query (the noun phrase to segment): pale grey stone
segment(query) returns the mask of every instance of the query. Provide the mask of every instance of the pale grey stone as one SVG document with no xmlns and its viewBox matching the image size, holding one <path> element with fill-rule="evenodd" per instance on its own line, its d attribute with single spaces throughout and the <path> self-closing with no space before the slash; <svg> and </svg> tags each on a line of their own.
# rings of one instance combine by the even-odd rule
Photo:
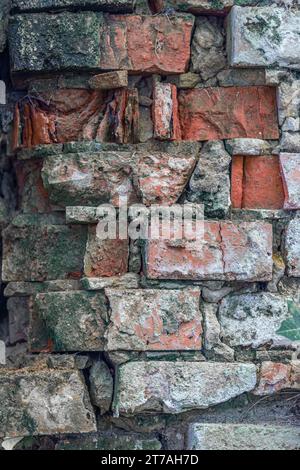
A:
<svg viewBox="0 0 300 470">
<path fill-rule="evenodd" d="M 212 141 L 205 144 L 200 152 L 200 157 L 193 174 L 190 180 L 188 193 L 187 197 L 189 201 L 204 204 L 205 215 L 209 217 L 225 218 L 228 214 L 231 205 L 230 190 L 230 182 L 229 169 L 231 162 L 231 157 L 226 151 L 222 141 Z"/>
<path fill-rule="evenodd" d="M 96 431 L 95 417 L 81 372 L 65 369 L 57 370 L 37 367 L 36 369 L 22 369 L 18 370 L 0 369 L 0 400 L 1 404 L 0 415 L 0 436 L 13 437 L 35 435 L 44 435 L 66 433 L 82 433 Z"/>
<path fill-rule="evenodd" d="M 268 155 L 272 153 L 274 148 L 274 143 L 265 140 L 248 138 L 238 138 L 234 139 L 230 139 L 225 142 L 225 146 L 227 151 L 232 155 L 242 155 L 251 156 Z"/>
<path fill-rule="evenodd" d="M 278 112 L 279 122 L 280 126 L 284 124 L 283 130 L 292 131 L 295 129 L 291 128 L 286 128 L 287 124 L 284 120 L 290 119 L 299 120 L 300 110 L 300 80 L 293 77 L 289 77 L 289 81 L 284 81 L 279 84 L 277 92 Z M 293 122 L 292 120 L 287 122 Z M 297 127 L 295 130 L 298 131 Z"/>
<path fill-rule="evenodd" d="M 249 424 L 209 424 L 199 423 L 190 425 L 188 435 L 188 442 L 187 446 L 188 450 L 271 450 L 275 451 L 280 450 L 299 450 L 300 446 L 300 428 L 293 426 L 268 426 Z"/>
<path fill-rule="evenodd" d="M 89 377 L 90 383 L 90 389 L 91 399 L 92 403 L 100 409 L 100 413 L 103 414 L 109 411 L 111 405 L 113 394 L 113 378 L 109 369 L 107 365 L 104 361 L 100 360 L 95 362 L 91 368 Z"/>
<path fill-rule="evenodd" d="M 127 415 L 142 412 L 152 412 L 157 413 L 161 412 L 174 414 L 193 409 L 204 409 L 226 401 L 243 393 L 253 390 L 256 384 L 256 368 L 254 364 L 199 362 L 172 362 L 150 361 L 148 362 L 131 362 L 124 364 L 119 367 L 118 381 L 114 407 L 116 414 Z"/>
<path fill-rule="evenodd" d="M 235 67 L 243 67 L 274 66 L 287 67 L 293 69 L 300 69 L 300 38 L 299 33 L 300 11 L 283 8 L 255 7 L 244 7 L 234 6 L 229 14 L 228 23 L 228 42 L 227 47 L 230 64 Z"/>
<path fill-rule="evenodd" d="M 285 131 L 292 132 L 296 132 L 300 131 L 300 118 L 288 117 L 284 122 L 282 126 L 282 130 Z"/>
<path fill-rule="evenodd" d="M 287 132 L 282 132 L 282 137 L 280 141 L 280 147 L 281 151 L 286 152 L 295 153 L 299 153 L 300 151 L 300 132 L 293 132 L 295 133 Z"/>
<path fill-rule="evenodd" d="M 196 23 L 191 49 L 192 72 L 198 72 L 204 81 L 215 76 L 218 72 L 224 68 L 226 64 L 225 41 L 225 34 L 223 26 L 223 20 L 216 17 L 198 17 Z"/>
<path fill-rule="evenodd" d="M 27 337 L 29 322 L 29 307 L 28 298 L 24 297 L 11 297 L 7 302 L 7 307 L 9 318 L 9 340 L 10 344 L 14 344 L 20 341 L 26 341 Z"/>
<path fill-rule="evenodd" d="M 214 304 L 202 303 L 201 308 L 204 318 L 204 346 L 207 351 L 214 354 L 214 358 L 218 360 L 224 360 L 229 362 L 234 361 L 234 350 L 227 345 L 222 343 L 220 338 L 221 328 L 217 316 L 218 306 Z"/>
<path fill-rule="evenodd" d="M 212 290 L 206 287 L 203 287 L 202 292 L 202 296 L 205 301 L 205 302 L 212 303 L 218 303 L 227 295 L 234 291 L 234 287 L 229 286 L 225 286 L 220 289 L 216 290 Z"/>
<path fill-rule="evenodd" d="M 287 263 L 287 270 L 288 276 L 300 277 L 300 218 L 296 218 L 289 223 L 286 233 L 285 242 L 285 255 Z"/>
<path fill-rule="evenodd" d="M 81 290 L 81 285 L 79 280 L 62 280 L 57 280 L 41 282 L 9 282 L 5 288 L 4 293 L 6 297 L 18 296 L 19 297 L 24 297 L 36 294 L 42 292 L 54 292 L 74 290 Z"/>
<path fill-rule="evenodd" d="M 115 276 L 103 278 L 90 278 L 86 277 L 81 280 L 83 288 L 87 290 L 101 290 L 108 287 L 115 288 L 123 288 L 134 289 L 139 287 L 140 279 L 140 275 L 133 273 L 128 273 L 121 276 Z"/>
<path fill-rule="evenodd" d="M 276 333 L 282 323 L 289 315 L 287 301 L 281 296 L 269 293 L 258 293 L 256 294 L 250 294 L 234 295 L 228 296 L 222 300 L 218 315 L 221 327 L 221 336 L 226 343 L 232 347 L 237 346 L 247 347 L 251 346 L 255 348 L 268 343 L 275 343 L 281 339 Z"/>
</svg>

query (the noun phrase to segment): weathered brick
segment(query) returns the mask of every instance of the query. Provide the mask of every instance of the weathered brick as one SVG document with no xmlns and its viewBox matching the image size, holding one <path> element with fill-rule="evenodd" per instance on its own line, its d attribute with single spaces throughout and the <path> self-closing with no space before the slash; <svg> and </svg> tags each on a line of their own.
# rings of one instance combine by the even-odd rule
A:
<svg viewBox="0 0 300 470">
<path fill-rule="evenodd" d="M 185 72 L 188 66 L 190 55 L 190 43 L 194 19 L 192 15 L 177 15 L 171 18 L 162 15 L 157 17 L 132 15 L 106 15 L 96 12 L 87 11 L 78 13 L 64 12 L 57 14 L 51 14 L 39 13 L 14 16 L 11 21 L 9 34 L 11 53 L 11 67 L 13 72 L 26 72 L 76 70 L 126 70 L 135 72 L 178 73 Z"/>
<path fill-rule="evenodd" d="M 281 176 L 279 160 L 278 156 L 259 156 L 255 157 L 249 156 L 234 156 L 232 163 L 232 200 L 233 208 L 260 209 L 279 209 L 283 208 L 284 202 L 284 193 L 283 184 Z"/>
<path fill-rule="evenodd" d="M 300 236 L 300 217 L 290 221 L 286 232 L 285 243 L 285 252 L 287 264 L 287 268 L 288 276 L 300 277 L 300 242 L 299 244 Z"/>
<path fill-rule="evenodd" d="M 258 386 L 253 393 L 257 395 L 271 395 L 284 389 L 287 389 L 291 387 L 291 364 L 286 364 L 270 362 L 263 362 L 260 369 Z"/>
<path fill-rule="evenodd" d="M 37 294 L 34 298 L 31 313 L 29 335 L 29 344 L 30 350 L 34 352 L 43 351 L 53 352 L 92 351 L 100 351 L 104 349 L 104 340 L 105 328 L 107 320 L 107 308 L 105 298 L 103 294 L 99 292 L 71 291 L 69 292 L 61 292 Z"/>
<path fill-rule="evenodd" d="M 2 279 L 6 281 L 42 281 L 56 279 L 79 278 L 83 270 L 83 263 L 86 241 L 86 232 L 84 227 L 80 226 L 65 226 L 57 219 L 52 220 L 43 216 L 31 215 L 20 215 L 15 218 L 12 223 L 3 232 L 3 252 Z"/>
<path fill-rule="evenodd" d="M 151 279 L 162 279 L 239 280 L 253 281 L 258 280 L 270 280 L 272 276 L 272 225 L 260 222 L 255 222 L 234 224 L 230 222 L 206 222 L 204 224 L 204 240 L 184 240 L 178 245 L 171 240 L 153 239 L 148 239 L 146 250 L 146 262 L 147 276 Z"/>
<path fill-rule="evenodd" d="M 106 11 L 113 12 L 132 12 L 135 1 L 133 0 L 62 0 L 12 0 L 12 5 L 13 11 L 31 12 L 36 11 L 44 11 L 42 10 L 50 11 L 70 9 L 85 9 Z"/>
<path fill-rule="evenodd" d="M 1 403 L 0 416 L 0 435 L 14 437 L 68 433 L 83 433 L 96 431 L 96 421 L 83 378 L 79 372 L 71 369 L 54 370 L 37 368 L 37 370 L 25 369 L 18 370 L 0 369 L 0 399 Z M 55 398 L 52 393 L 56 393 Z"/>
<path fill-rule="evenodd" d="M 107 334 L 107 350 L 135 350 L 139 351 L 148 350 L 188 350 L 201 349 L 202 341 L 202 319 L 199 309 L 200 291 L 197 287 L 181 290 L 138 290 L 104 289 L 110 305 L 110 323 Z"/>
<path fill-rule="evenodd" d="M 84 274 L 88 277 L 102 277 L 119 276 L 128 272 L 129 244 L 128 239 L 119 239 L 121 238 L 103 240 L 97 236 L 97 225 L 91 225 L 88 229 L 88 237 L 86 251 L 84 261 Z"/>
<path fill-rule="evenodd" d="M 169 83 L 163 83 L 157 82 L 154 87 L 153 98 L 153 110 L 154 132 L 155 137 L 162 140 L 180 140 L 181 134 L 178 116 L 178 112 L 177 91 L 176 86 Z"/>
<path fill-rule="evenodd" d="M 142 412 L 151 412 L 178 413 L 192 409 L 204 409 L 226 401 L 243 393 L 254 389 L 256 382 L 256 369 L 254 364 L 226 363 L 173 362 L 151 361 L 147 362 L 131 362 L 121 365 L 119 369 L 118 385 L 115 400 L 115 408 L 123 415 L 129 415 Z"/>
<path fill-rule="evenodd" d="M 283 321 L 288 318 L 289 314 L 287 301 L 281 296 L 269 293 L 258 293 L 254 294 L 231 295 L 224 298 L 221 302 L 218 316 L 221 326 L 221 334 L 223 341 L 231 346 L 256 347 L 280 341 L 280 336 L 276 334 Z"/>
<path fill-rule="evenodd" d="M 300 12 L 292 9 L 260 7 L 248 8 L 235 6 L 231 11 L 228 21 L 228 53 L 231 66 L 240 67 L 274 66 L 287 67 L 294 69 L 300 69 L 300 43 L 299 30 Z"/>
<path fill-rule="evenodd" d="M 245 137 L 249 138 L 270 139 L 277 139 L 279 135 L 276 108 L 276 90 L 271 87 L 258 86 L 256 87 L 218 87 L 200 88 L 189 90 L 180 90 L 178 94 L 180 123 L 181 125 L 182 139 L 203 141 L 205 140 L 228 139 Z"/>
<path fill-rule="evenodd" d="M 110 15 L 107 19 L 100 32 L 101 54 L 99 65 L 102 69 L 123 69 L 138 72 L 167 73 L 184 73 L 187 69 L 190 57 L 190 46 L 191 36 L 194 20 L 191 15 L 180 15 L 172 16 L 172 20 L 163 15 L 157 16 L 134 16 Z"/>
<path fill-rule="evenodd" d="M 177 202 L 185 187 L 196 162 L 197 150 L 185 154 L 184 150 L 172 153 L 144 150 L 131 152 L 121 149 L 115 152 L 81 153 L 54 155 L 45 158 L 42 173 L 45 188 L 49 193 L 51 201 L 62 206 L 69 205 L 95 205 L 108 202 L 118 206 L 120 196 L 126 196 L 129 204 L 140 202 L 149 205 L 153 203 L 170 205 Z"/>
<path fill-rule="evenodd" d="M 138 141 L 139 123 L 138 95 L 136 89 L 119 89 L 112 92 L 107 91 L 70 88 L 68 89 L 55 89 L 50 92 L 40 92 L 38 98 L 32 96 L 28 102 L 24 101 L 16 107 L 14 126 L 14 148 L 30 148 L 38 145 L 97 139 L 99 142 L 133 143 Z"/>
<path fill-rule="evenodd" d="M 191 424 L 189 428 L 187 449 L 192 450 L 227 450 L 271 450 L 275 451 L 282 450 L 297 450 L 299 446 L 300 432 L 298 426 L 290 426 L 246 424 L 240 424 L 220 423 L 216 424 L 206 423 L 196 424 Z"/>
<path fill-rule="evenodd" d="M 285 199 L 284 204 L 284 208 L 290 210 L 300 209 L 300 153 L 296 154 L 284 153 L 280 153 L 280 159 L 281 171 L 284 184 Z"/>
</svg>

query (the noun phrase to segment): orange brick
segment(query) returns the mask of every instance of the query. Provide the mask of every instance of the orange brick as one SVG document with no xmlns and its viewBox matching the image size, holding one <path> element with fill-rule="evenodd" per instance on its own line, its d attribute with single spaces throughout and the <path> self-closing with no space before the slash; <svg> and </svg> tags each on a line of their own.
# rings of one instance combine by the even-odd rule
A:
<svg viewBox="0 0 300 470">
<path fill-rule="evenodd" d="M 246 138 L 277 139 L 279 135 L 276 105 L 276 91 L 273 87 L 259 86 L 251 87 L 229 87 L 201 88 L 189 90 L 181 90 L 178 97 L 179 103 L 179 112 L 182 134 L 182 139 L 198 141 L 237 138 Z"/>
</svg>

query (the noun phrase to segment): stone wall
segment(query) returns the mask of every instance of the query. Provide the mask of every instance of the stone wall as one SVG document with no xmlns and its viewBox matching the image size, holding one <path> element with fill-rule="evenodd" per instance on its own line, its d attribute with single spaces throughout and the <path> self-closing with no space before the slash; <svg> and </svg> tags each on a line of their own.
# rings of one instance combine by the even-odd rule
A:
<svg viewBox="0 0 300 470">
<path fill-rule="evenodd" d="M 0 439 L 6 447 L 6 438 L 17 438 L 16 449 L 299 449 L 300 321 L 300 7 L 298 0 L 154 0 L 148 1 L 120 0 L 0 0 L 0 88 L 6 84 L 6 104 L 0 101 L 0 223 L 2 234 L 2 288 L 0 320 L 0 345 L 6 347 L 6 360 L 0 360 Z M 98 238 L 99 204 L 112 204 L 122 218 L 121 197 L 150 209 L 154 204 L 178 204 L 197 212 L 204 205 L 204 241 L 163 239 L 133 240 L 118 233 L 114 240 Z M 136 219 L 125 213 L 126 224 Z"/>
</svg>

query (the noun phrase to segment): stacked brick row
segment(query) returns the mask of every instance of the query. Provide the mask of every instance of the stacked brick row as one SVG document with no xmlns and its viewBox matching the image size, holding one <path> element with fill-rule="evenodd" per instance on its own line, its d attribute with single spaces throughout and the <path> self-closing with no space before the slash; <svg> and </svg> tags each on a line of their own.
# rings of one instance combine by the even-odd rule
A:
<svg viewBox="0 0 300 470">
<path fill-rule="evenodd" d="M 10 67 L 11 83 L 7 83 L 7 106 L 1 105 L 2 166 L 1 171 L 2 282 L 8 310 L 0 316 L 0 339 L 6 344 L 6 365 L 0 368 L 0 438 L 30 436 L 35 445 L 43 446 L 43 436 L 48 436 L 47 445 L 54 448 L 92 448 L 203 449 L 226 448 L 299 448 L 300 438 L 296 411 L 299 386 L 299 330 L 289 336 L 280 334 L 300 316 L 300 136 L 299 39 L 300 9 L 297 1 L 187 0 L 120 1 L 102 0 L 14 0 L 6 3 L 6 14 L 0 17 L 0 63 Z M 191 239 L 135 241 L 118 233 L 113 241 L 99 238 L 99 204 L 110 204 L 129 226 L 135 217 L 123 211 L 124 198 L 131 204 L 143 204 L 146 210 L 158 204 L 175 205 L 197 211 L 204 205 L 204 243 Z"/>
</svg>

